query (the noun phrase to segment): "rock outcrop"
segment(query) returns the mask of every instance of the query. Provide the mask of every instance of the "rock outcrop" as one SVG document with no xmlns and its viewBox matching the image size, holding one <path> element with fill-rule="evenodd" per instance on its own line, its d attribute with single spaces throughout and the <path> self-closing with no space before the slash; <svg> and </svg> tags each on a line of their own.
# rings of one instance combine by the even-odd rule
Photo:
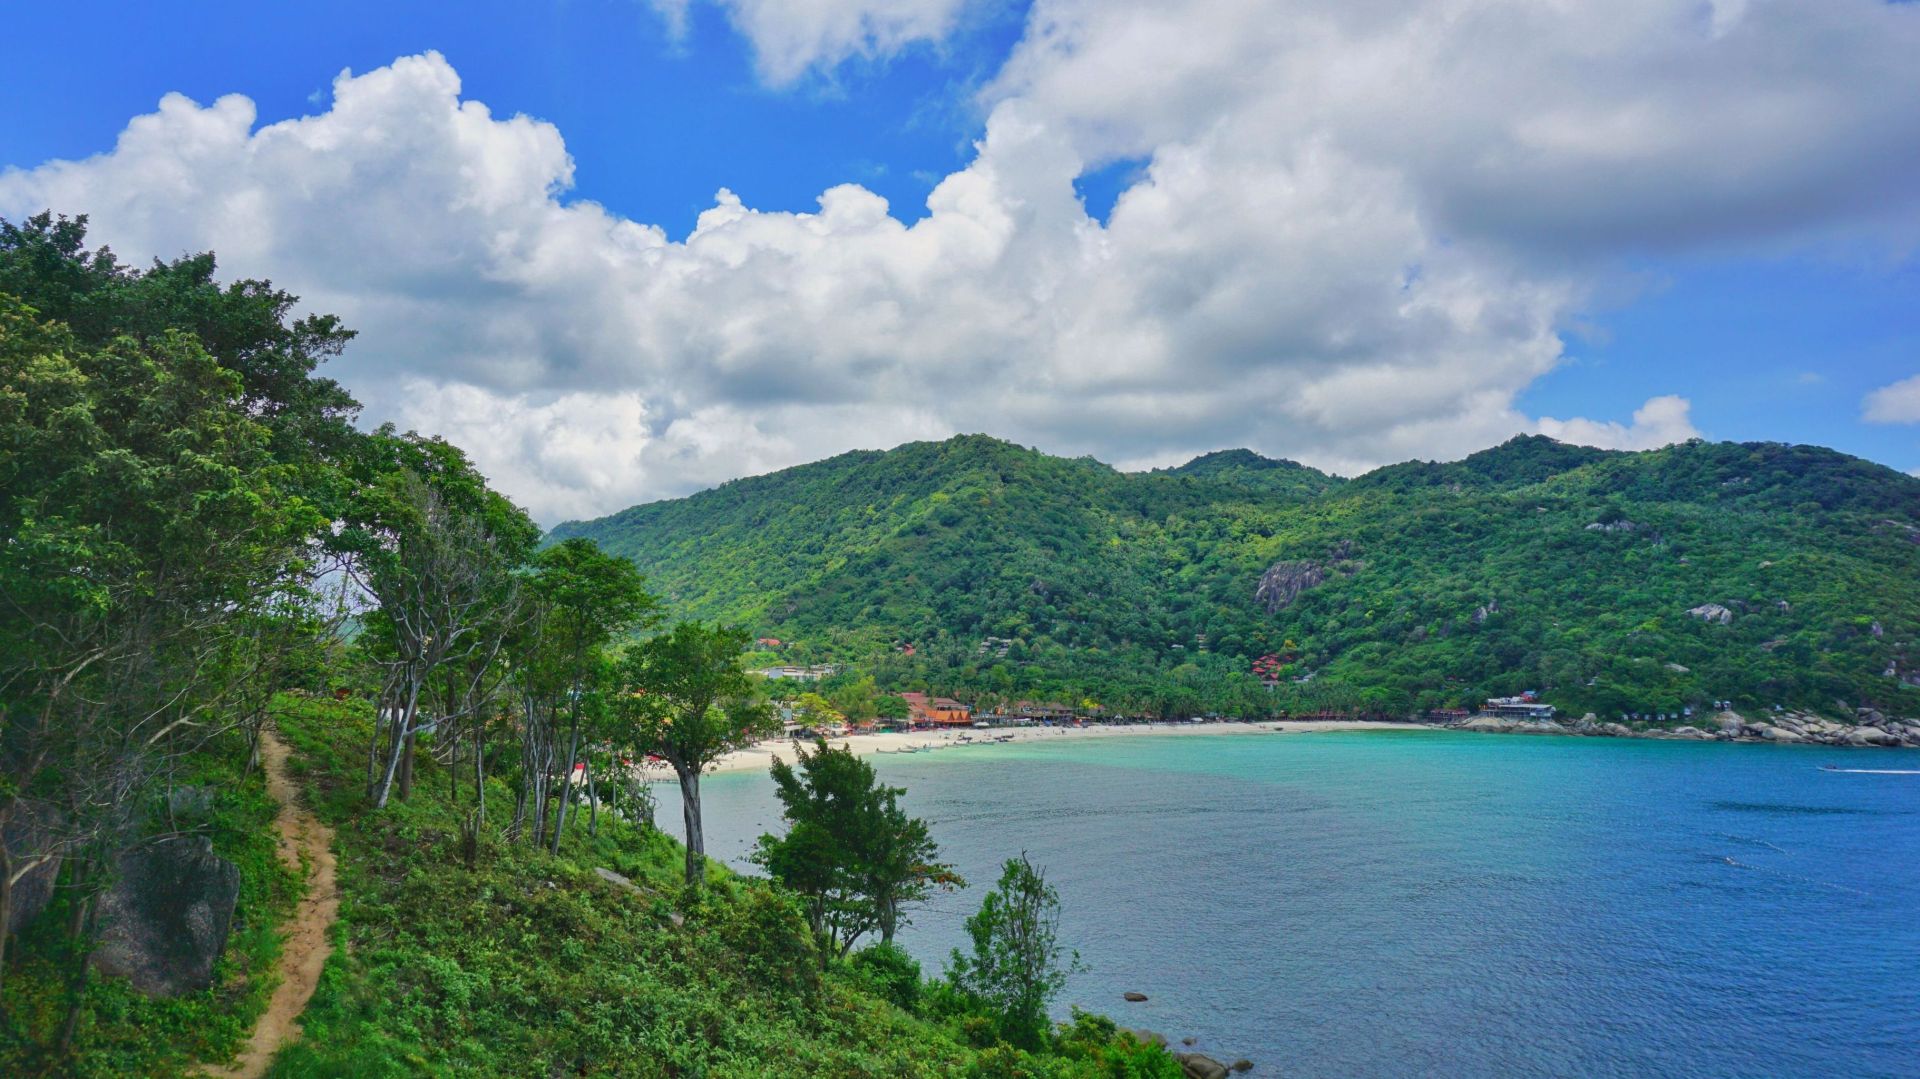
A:
<svg viewBox="0 0 1920 1079">
<path fill-rule="evenodd" d="M 231 925 L 239 888 L 239 868 L 213 852 L 210 840 L 202 836 L 165 840 L 124 851 L 119 858 L 117 883 L 100 899 L 101 937 L 91 962 L 100 973 L 127 978 L 136 989 L 151 996 L 170 997 L 211 986 L 214 964 L 224 948 Z"/>
<path fill-rule="evenodd" d="M 1805 713 L 1787 712 L 1771 713 L 1765 721 L 1751 722 L 1731 710 L 1718 713 L 1705 720 L 1711 730 L 1687 724 L 1672 727 L 1599 721 L 1591 713 L 1576 721 L 1558 722 L 1479 715 L 1449 725 L 1461 730 L 1494 733 L 1572 734 L 1613 737 L 1684 740 L 1761 741 L 1788 744 L 1797 743 L 1880 748 L 1909 747 L 1920 748 L 1920 719 L 1893 718 L 1871 708 L 1855 709 L 1851 722 L 1837 722 Z"/>
<path fill-rule="evenodd" d="M 1270 616 L 1289 606 L 1305 592 L 1327 580 L 1327 568 L 1317 561 L 1301 560 L 1276 562 L 1265 571 L 1255 591 L 1255 599 Z"/>
<path fill-rule="evenodd" d="M 1733 618 L 1733 611 L 1727 607 L 1717 603 L 1707 603 L 1687 610 L 1687 614 L 1712 624 L 1725 625 L 1730 624 Z"/>
<path fill-rule="evenodd" d="M 1225 1064 L 1199 1053 L 1183 1053 L 1177 1052 L 1172 1055 L 1181 1066 L 1186 1079 L 1229 1079 L 1229 1069 Z"/>
</svg>

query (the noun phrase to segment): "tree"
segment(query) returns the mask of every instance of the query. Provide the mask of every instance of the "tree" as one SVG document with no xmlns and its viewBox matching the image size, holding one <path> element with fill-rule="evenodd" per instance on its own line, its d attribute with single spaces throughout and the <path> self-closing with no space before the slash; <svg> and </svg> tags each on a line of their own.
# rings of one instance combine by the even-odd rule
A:
<svg viewBox="0 0 1920 1079">
<path fill-rule="evenodd" d="M 686 848 L 686 880 L 691 887 L 700 884 L 704 859 L 699 780 L 705 770 L 727 753 L 774 731 L 771 709 L 753 695 L 753 681 L 742 668 L 741 653 L 751 636 L 743 629 L 684 622 L 628 651 L 622 669 L 629 691 L 622 703 L 630 739 L 642 753 L 658 754 L 674 769 L 682 792 Z"/>
<path fill-rule="evenodd" d="M 793 718 L 798 725 L 818 731 L 837 726 L 844 722 L 846 718 L 832 703 L 817 693 L 803 692 L 796 700 L 793 710 Z"/>
<path fill-rule="evenodd" d="M 863 722 L 877 718 L 876 708 L 879 695 L 874 678 L 869 674 L 849 681 L 829 693 L 828 697 L 834 708 L 850 721 Z"/>
<path fill-rule="evenodd" d="M 1023 855 L 1006 860 L 997 886 L 985 898 L 979 911 L 967 920 L 966 928 L 973 947 L 971 956 L 954 949 L 949 961 L 949 977 L 955 988 L 987 1013 L 1002 1040 L 1019 1047 L 1038 1050 L 1044 1043 L 1048 1026 L 1047 1007 L 1064 987 L 1069 971 L 1078 965 L 1078 953 L 1070 953 L 1064 966 L 1057 932 L 1060 900 L 1041 872 Z"/>
<path fill-rule="evenodd" d="M 422 709 L 423 697 L 449 666 L 483 673 L 497 661 L 508 639 L 512 620 L 502 615 L 520 603 L 517 573 L 538 539 L 538 529 L 522 511 L 492 489 L 459 449 L 445 442 L 383 428 L 368 438 L 354 465 L 355 489 L 335 543 L 348 555 L 348 574 L 373 604 L 366 617 L 367 647 L 385 671 L 368 762 L 368 796 L 377 809 L 386 805 L 398 774 L 409 774 L 417 736 L 443 725 L 456 725 L 482 703 L 474 694 L 461 695 L 460 712 L 429 717 Z"/>
<path fill-rule="evenodd" d="M 844 748 L 833 748 L 818 738 L 813 752 L 801 751 L 797 767 L 776 759 L 771 771 L 789 828 L 785 836 L 762 835 L 754 856 L 774 879 L 801 896 L 823 955 L 848 953 L 863 934 L 878 929 L 884 942 L 890 944 L 908 906 L 925 898 L 936 887 L 954 887 L 962 883 L 951 867 L 937 862 L 938 849 L 924 821 L 907 815 L 897 802 L 904 789 L 881 784 L 872 766 Z"/>
<path fill-rule="evenodd" d="M 645 590 L 643 579 L 629 560 L 605 554 L 592 540 L 574 537 L 536 553 L 527 587 L 537 607 L 537 618 L 522 669 L 546 676 L 525 681 L 522 693 L 551 695 L 542 703 L 548 716 L 565 706 L 570 728 L 550 841 L 552 851 L 557 854 L 566 822 L 574 773 L 580 761 L 582 703 L 588 692 L 588 675 L 597 668 L 598 653 L 617 636 L 653 624 L 659 601 Z M 544 788 L 540 803 L 544 814 Z"/>
<path fill-rule="evenodd" d="M 133 272 L 104 250 L 85 251 L 85 221 L 40 217 L 0 226 L 0 515 L 0 814 L 0 921 L 23 874 L 57 859 L 69 903 L 72 989 L 62 1042 L 75 1030 L 86 982 L 98 893 L 108 884 L 118 853 L 150 834 L 149 795 L 173 773 L 172 762 L 226 729 L 257 726 L 265 689 L 274 685 L 294 645 L 323 628 L 307 607 L 341 452 L 356 439 L 348 422 L 357 405 L 312 369 L 347 338 L 328 317 L 284 323 L 294 300 L 258 281 L 216 287 L 210 255 Z"/>
<path fill-rule="evenodd" d="M 878 697 L 875 702 L 874 707 L 877 718 L 892 722 L 904 721 L 910 717 L 911 711 L 909 703 L 905 698 L 892 694 L 886 694 Z"/>
</svg>

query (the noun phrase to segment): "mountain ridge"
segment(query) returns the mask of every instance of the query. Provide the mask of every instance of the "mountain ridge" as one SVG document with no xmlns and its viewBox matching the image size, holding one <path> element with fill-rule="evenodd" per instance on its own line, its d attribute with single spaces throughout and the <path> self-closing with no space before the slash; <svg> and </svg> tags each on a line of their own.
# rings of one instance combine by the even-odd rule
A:
<svg viewBox="0 0 1920 1079">
<path fill-rule="evenodd" d="M 1293 707 L 1394 712 L 1471 703 L 1477 695 L 1537 688 L 1568 706 L 1617 713 L 1675 711 L 1720 700 L 1832 708 L 1840 700 L 1907 708 L 1909 644 L 1920 632 L 1919 479 L 1829 449 L 1773 443 L 1686 443 L 1646 452 L 1601 451 L 1525 435 L 1458 461 L 1397 463 L 1348 480 L 1244 450 L 1215 451 L 1169 469 L 1125 473 L 1089 458 L 1057 458 L 982 435 L 857 452 L 556 528 L 550 539 L 583 534 L 636 561 L 678 614 L 740 622 L 819 656 L 857 664 L 890 682 L 986 696 L 1046 693 L 1108 698 L 1145 711 Z M 1711 628 L 1687 612 L 1708 603 L 1735 612 L 1734 622 Z M 1282 673 L 1277 691 L 1250 673 L 1261 656 Z"/>
</svg>

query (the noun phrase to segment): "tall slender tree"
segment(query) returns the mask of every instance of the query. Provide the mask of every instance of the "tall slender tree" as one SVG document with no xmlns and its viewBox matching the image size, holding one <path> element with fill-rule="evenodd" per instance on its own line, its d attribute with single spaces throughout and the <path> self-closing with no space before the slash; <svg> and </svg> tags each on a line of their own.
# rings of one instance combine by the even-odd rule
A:
<svg viewBox="0 0 1920 1079">
<path fill-rule="evenodd" d="M 705 770 L 727 753 L 775 731 L 771 710 L 754 694 L 754 681 L 742 667 L 742 653 L 751 636 L 743 629 L 681 621 L 668 632 L 649 639 L 627 653 L 623 672 L 629 691 L 621 703 L 631 742 L 643 752 L 659 755 L 674 769 L 682 792 L 686 850 L 686 881 L 691 887 L 700 884 L 705 859 L 699 781 Z"/>
<path fill-rule="evenodd" d="M 526 691 L 558 694 L 558 699 L 546 704 L 545 714 L 552 716 L 564 709 L 568 728 L 566 751 L 560 759 L 563 768 L 549 842 L 553 852 L 557 854 L 574 793 L 574 777 L 577 767 L 585 763 L 581 755 L 582 717 L 593 673 L 600 668 L 599 653 L 617 637 L 655 624 L 659 601 L 645 590 L 642 577 L 629 560 L 603 553 L 593 541 L 576 537 L 540 551 L 533 560 L 527 587 L 537 606 L 536 631 L 527 640 L 539 653 L 525 656 L 527 669 L 540 671 L 544 677 L 529 681 Z"/>
<path fill-rule="evenodd" d="M 386 426 L 369 438 L 356 464 L 356 491 L 336 543 L 349 554 L 348 571 L 372 604 L 365 617 L 369 646 L 385 672 L 368 759 L 368 797 L 377 808 L 385 806 L 403 766 L 409 768 L 417 737 L 444 724 L 454 728 L 477 699 L 463 694 L 462 713 L 432 715 L 422 709 L 427 691 L 449 664 L 483 671 L 500 656 L 510 632 L 500 613 L 518 603 L 520 586 L 516 571 L 532 551 L 539 532 L 523 512 L 489 487 L 460 450 L 438 439 L 398 434 Z"/>
<path fill-rule="evenodd" d="M 965 922 L 972 953 L 952 952 L 948 972 L 952 983 L 991 1017 L 1002 1040 L 1025 1049 L 1038 1049 L 1046 1042 L 1048 1007 L 1064 987 L 1068 972 L 1079 963 L 1077 953 L 1065 952 L 1058 939 L 1059 901 L 1057 893 L 1024 854 L 1006 861 L 996 887 L 984 899 L 980 910 Z"/>
</svg>

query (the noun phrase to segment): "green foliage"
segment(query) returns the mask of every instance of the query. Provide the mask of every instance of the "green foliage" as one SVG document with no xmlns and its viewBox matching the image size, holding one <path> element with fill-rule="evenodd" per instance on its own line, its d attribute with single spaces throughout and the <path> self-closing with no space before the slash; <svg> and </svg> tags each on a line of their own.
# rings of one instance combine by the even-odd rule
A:
<svg viewBox="0 0 1920 1079">
<path fill-rule="evenodd" d="M 883 943 L 891 943 L 908 907 L 925 899 L 935 887 L 952 887 L 961 883 L 950 867 L 937 862 L 938 850 L 924 821 L 907 815 L 897 802 L 904 789 L 881 785 L 871 764 L 844 748 L 831 748 L 822 738 L 811 753 L 801 750 L 797 768 L 777 758 L 770 767 L 789 830 L 783 835 L 761 835 L 754 857 L 774 879 L 802 898 L 810 924 L 824 952 L 844 956 L 867 931 L 879 930 Z"/>
<path fill-rule="evenodd" d="M 1208 455 L 1172 471 L 1125 475 L 1086 459 L 1060 460 L 977 435 L 831 459 L 555 530 L 555 536 L 589 536 L 633 560 L 672 597 L 676 614 L 733 619 L 786 641 L 787 661 L 853 663 L 884 691 L 927 690 L 988 706 L 1015 701 L 1101 702 L 1108 714 L 1178 716 L 1215 712 L 1253 717 L 1326 711 L 1401 714 L 1533 689 L 1570 711 L 1670 713 L 1724 699 L 1746 708 L 1872 706 L 1907 715 L 1919 710 L 1920 481 L 1859 459 L 1805 445 L 1688 443 L 1642 453 L 1608 453 L 1528 436 L 1457 462 L 1396 464 L 1347 482 L 1238 450 Z M 1271 609 L 1258 593 L 1263 573 L 1281 562 L 1316 568 L 1320 581 Z M 1731 625 L 1708 625 L 1686 612 L 1709 602 L 1735 611 Z M 1279 661 L 1275 690 L 1253 675 L 1253 663 L 1270 654 Z"/>
<path fill-rule="evenodd" d="M 66 981 L 61 1024 L 24 1021 L 55 1055 L 86 1052 L 88 1018 L 146 1016 L 163 1027 L 169 1015 L 194 1015 L 191 1003 L 171 1012 L 112 997 L 125 987 L 91 987 L 88 957 L 99 920 L 91 914 L 121 851 L 157 830 L 154 793 L 202 754 L 224 747 L 233 728 L 258 725 L 270 687 L 314 642 L 313 551 L 328 536 L 355 404 L 313 369 L 347 337 L 330 319 L 286 320 L 295 299 L 258 281 L 216 287 L 210 255 L 135 271 L 84 245 L 85 222 L 41 216 L 0 226 L 0 571 L 0 875 L 58 862 L 60 896 L 73 917 L 49 916 Z M 270 928 L 244 938 L 255 951 L 272 947 Z"/>
<path fill-rule="evenodd" d="M 749 637 L 742 629 L 683 622 L 627 651 L 622 668 L 625 684 L 634 690 L 620 699 L 622 723 L 631 744 L 665 759 L 674 769 L 682 786 L 686 847 L 685 876 L 690 886 L 701 882 L 704 852 L 698 780 L 703 771 L 724 754 L 776 730 L 770 709 L 754 695 L 754 683 L 741 666 L 741 654 Z"/>
<path fill-rule="evenodd" d="M 216 853 L 236 863 L 241 881 L 226 954 L 217 963 L 212 987 L 166 1000 L 148 999 L 121 981 L 94 981 L 88 985 L 75 1045 L 64 1060 L 48 1051 L 67 1006 L 66 989 L 73 947 L 61 931 L 69 900 L 60 896 L 14 941 L 0 1005 L 0 1075 L 56 1074 L 91 1077 L 184 1075 L 194 1060 L 227 1059 L 241 1046 L 272 993 L 281 944 L 277 929 L 300 895 L 299 877 L 279 860 L 273 824 L 278 807 L 267 794 L 260 773 L 243 774 L 246 751 L 240 732 L 230 732 L 181 763 L 168 786 L 211 791 L 204 813 L 170 814 L 161 795 L 152 808 L 151 828 L 207 834 Z"/>
<path fill-rule="evenodd" d="M 305 1017 L 305 1037 L 275 1063 L 276 1077 L 578 1074 L 654 1077 L 701 1075 L 730 1079 L 1037 1075 L 1055 1079 L 1113 1076 L 1078 1039 L 1060 1053 L 978 1051 L 962 1041 L 956 1023 L 919 1018 L 898 1005 L 910 996 L 911 959 L 870 948 L 822 970 L 812 936 L 791 895 L 713 868 L 702 889 L 684 888 L 679 845 L 660 833 L 608 819 L 596 837 L 574 829 L 554 857 L 488 832 L 477 868 L 466 870 L 456 849 L 464 810 L 428 772 L 412 801 L 369 815 L 359 790 L 371 717 L 364 702 L 291 699 L 281 722 L 316 810 L 337 828 L 343 905 L 336 949 Z M 629 877 L 639 891 L 608 884 L 591 871 L 604 866 Z M 1024 1072 L 996 1071 L 1004 1059 Z"/>
<path fill-rule="evenodd" d="M 1006 860 L 997 886 L 984 897 L 981 909 L 966 922 L 972 953 L 952 952 L 947 975 L 957 991 L 991 1022 L 996 1037 L 1012 1046 L 1029 1050 L 1041 1048 L 1048 1034 L 1047 1008 L 1065 985 L 1070 966 L 1077 964 L 1077 954 L 1068 953 L 1065 962 L 1058 938 L 1059 899 L 1056 892 L 1024 855 Z"/>
<path fill-rule="evenodd" d="M 882 942 L 870 945 L 852 954 L 849 966 L 869 992 L 909 1012 L 915 1012 L 919 1006 L 922 974 L 920 965 L 903 949 L 891 943 Z"/>
</svg>

